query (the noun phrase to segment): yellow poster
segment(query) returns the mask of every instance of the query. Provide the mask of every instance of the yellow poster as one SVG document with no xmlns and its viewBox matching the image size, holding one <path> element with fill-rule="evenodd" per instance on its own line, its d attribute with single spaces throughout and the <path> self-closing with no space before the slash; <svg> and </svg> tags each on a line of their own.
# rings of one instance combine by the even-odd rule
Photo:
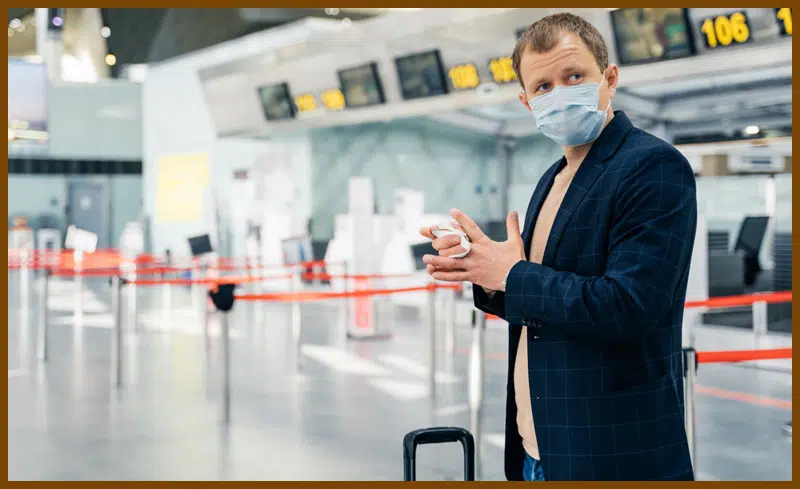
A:
<svg viewBox="0 0 800 489">
<path fill-rule="evenodd" d="M 208 156 L 205 152 L 194 154 L 183 154 L 163 156 L 158 159 L 157 166 L 157 186 L 156 221 L 163 223 L 197 222 L 203 220 L 204 198 L 209 182 L 209 171 Z"/>
</svg>

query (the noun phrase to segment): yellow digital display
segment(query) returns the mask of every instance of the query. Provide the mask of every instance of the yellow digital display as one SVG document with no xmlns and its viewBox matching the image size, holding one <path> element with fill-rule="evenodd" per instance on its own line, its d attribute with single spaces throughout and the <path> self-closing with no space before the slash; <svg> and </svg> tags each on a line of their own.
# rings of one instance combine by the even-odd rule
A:
<svg viewBox="0 0 800 489">
<path fill-rule="evenodd" d="M 457 89 L 470 89 L 478 87 L 480 84 L 480 78 L 475 65 L 471 63 L 456 65 L 449 69 L 448 74 L 454 88 Z"/>
<path fill-rule="evenodd" d="M 508 83 L 517 80 L 517 77 L 512 66 L 512 61 L 510 57 L 501 57 L 490 60 L 489 67 L 491 73 L 492 79 L 495 83 Z"/>
<path fill-rule="evenodd" d="M 785 35 L 792 36 L 792 13 L 791 8 L 775 8 L 776 19 L 780 27 L 781 35 Z"/>
<path fill-rule="evenodd" d="M 337 89 L 330 89 L 322 92 L 321 97 L 322 103 L 325 108 L 329 110 L 340 110 L 344 109 L 345 105 L 345 98 L 341 90 Z"/>
<path fill-rule="evenodd" d="M 707 18 L 702 22 L 700 31 L 703 35 L 706 46 L 710 49 L 749 42 L 751 38 L 751 32 L 747 17 L 743 12 L 738 11 L 733 13 L 725 15 L 721 15 L 711 18 Z"/>
<path fill-rule="evenodd" d="M 295 97 L 295 104 L 299 112 L 301 113 L 314 111 L 318 109 L 318 106 L 315 97 L 311 94 L 302 94 Z"/>
</svg>

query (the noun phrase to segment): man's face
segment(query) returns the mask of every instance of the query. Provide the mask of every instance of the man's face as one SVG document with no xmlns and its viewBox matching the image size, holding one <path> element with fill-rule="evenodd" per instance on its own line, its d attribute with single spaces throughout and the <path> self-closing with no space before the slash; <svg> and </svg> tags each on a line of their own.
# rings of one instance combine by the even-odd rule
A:
<svg viewBox="0 0 800 489">
<path fill-rule="evenodd" d="M 605 75 L 607 83 L 603 83 L 600 88 L 599 110 L 606 108 L 616 88 L 618 80 L 618 69 L 616 65 L 609 65 L 603 73 L 591 52 L 578 35 L 570 33 L 562 33 L 558 42 L 550 51 L 538 53 L 528 48 L 523 52 L 520 62 L 520 75 L 525 89 L 519 96 L 521 102 L 529 111 L 528 101 L 552 91 L 556 86 L 570 86 L 588 83 L 601 83 Z"/>
</svg>

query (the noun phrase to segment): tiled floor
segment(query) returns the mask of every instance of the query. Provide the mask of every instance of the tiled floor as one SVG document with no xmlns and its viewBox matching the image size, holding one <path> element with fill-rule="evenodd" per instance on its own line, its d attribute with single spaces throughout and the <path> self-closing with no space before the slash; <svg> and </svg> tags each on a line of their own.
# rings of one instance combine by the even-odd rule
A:
<svg viewBox="0 0 800 489">
<path fill-rule="evenodd" d="M 170 328 L 166 328 L 158 290 L 140 290 L 138 303 L 139 333 L 127 324 L 124 386 L 117 390 L 111 383 L 111 334 L 107 287 L 102 280 L 88 280 L 84 326 L 75 326 L 70 310 L 73 304 L 71 283 L 51 287 L 50 361 L 43 367 L 34 359 L 38 297 L 34 293 L 22 311 L 18 289 L 9 296 L 9 480 L 402 480 L 402 436 L 410 430 L 431 425 L 470 426 L 465 390 L 470 330 L 460 326 L 457 352 L 450 357 L 440 350 L 436 400 L 428 399 L 426 375 L 427 331 L 408 313 L 391 325 L 395 337 L 386 341 L 343 342 L 337 330 L 338 311 L 335 306 L 311 305 L 302 306 L 303 342 L 300 371 L 293 367 L 289 306 L 237 304 L 231 318 L 232 418 L 229 426 L 220 423 L 220 338 L 214 329 L 208 355 L 187 289 L 173 289 Z M 717 480 L 791 480 L 791 439 L 781 434 L 782 425 L 791 418 L 791 365 L 784 360 L 759 369 L 751 365 L 703 365 L 698 373 L 697 420 L 698 478 Z M 502 480 L 502 437 L 505 372 L 505 340 L 502 328 L 490 328 L 486 334 L 487 371 L 481 457 L 482 479 Z M 421 446 L 418 453 L 419 479 L 460 479 L 462 465 L 459 445 Z M 755 343 L 747 333 L 701 327 L 696 336 L 699 350 L 791 345 L 791 337 L 772 337 Z M 16 288 L 16 277 L 9 276 L 10 289 Z"/>
</svg>

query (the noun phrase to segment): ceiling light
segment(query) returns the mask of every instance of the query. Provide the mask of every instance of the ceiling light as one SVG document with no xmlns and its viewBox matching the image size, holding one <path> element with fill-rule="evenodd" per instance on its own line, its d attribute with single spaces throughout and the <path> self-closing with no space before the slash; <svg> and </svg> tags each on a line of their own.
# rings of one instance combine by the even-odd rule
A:
<svg viewBox="0 0 800 489">
<path fill-rule="evenodd" d="M 100 33 L 102 37 L 107 38 L 110 36 L 111 32 L 110 28 L 106 26 L 104 26 L 100 29 Z"/>
<path fill-rule="evenodd" d="M 9 23 L 9 27 L 13 29 L 14 29 L 18 28 L 21 24 L 20 20 L 16 18 L 13 18 Z"/>
<path fill-rule="evenodd" d="M 106 64 L 110 66 L 114 66 L 116 63 L 116 58 L 114 54 L 108 54 L 107 56 L 106 54 L 105 60 Z"/>
<path fill-rule="evenodd" d="M 337 8 L 326 8 L 325 11 L 326 14 L 331 16 L 335 16 L 339 14 L 339 9 Z"/>
<path fill-rule="evenodd" d="M 351 19 L 347 18 L 343 18 L 342 20 L 342 24 L 345 26 L 349 26 L 351 23 Z"/>
<path fill-rule="evenodd" d="M 743 131 L 745 135 L 754 135 L 759 134 L 760 130 L 759 126 L 754 125 L 750 125 L 750 126 L 745 127 Z"/>
<path fill-rule="evenodd" d="M 63 20 L 61 17 L 55 16 L 54 18 L 53 16 L 52 22 L 54 26 L 59 27 L 63 24 Z"/>
</svg>

